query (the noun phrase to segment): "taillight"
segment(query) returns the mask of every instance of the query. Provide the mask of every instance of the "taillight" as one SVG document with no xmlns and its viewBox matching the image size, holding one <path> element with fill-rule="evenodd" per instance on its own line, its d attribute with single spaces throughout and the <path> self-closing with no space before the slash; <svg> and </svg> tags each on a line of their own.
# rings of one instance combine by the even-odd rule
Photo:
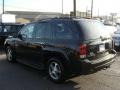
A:
<svg viewBox="0 0 120 90">
<path fill-rule="evenodd" d="M 86 44 L 82 44 L 81 46 L 80 44 L 79 50 L 80 58 L 86 58 L 87 52 L 87 48 Z"/>
</svg>

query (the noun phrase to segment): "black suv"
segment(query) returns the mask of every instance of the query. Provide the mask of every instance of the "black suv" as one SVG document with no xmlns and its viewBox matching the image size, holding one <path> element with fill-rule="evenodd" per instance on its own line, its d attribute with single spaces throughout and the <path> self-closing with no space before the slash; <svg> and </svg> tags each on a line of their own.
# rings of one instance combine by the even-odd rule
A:
<svg viewBox="0 0 120 90">
<path fill-rule="evenodd" d="M 11 35 L 11 36 L 19 31 L 23 26 L 23 24 L 9 23 L 0 23 L 0 47 L 4 46 L 4 42 L 6 38 L 10 35 Z"/>
<path fill-rule="evenodd" d="M 115 60 L 116 52 L 113 50 L 112 45 L 112 41 L 110 37 L 107 33 L 104 32 L 104 26 L 99 21 L 87 19 L 66 18 L 54 18 L 50 19 L 42 20 L 36 22 L 30 23 L 24 26 L 20 31 L 17 36 L 13 36 L 13 37 L 7 39 L 5 42 L 6 53 L 8 61 L 13 62 L 16 60 L 25 64 L 27 64 L 35 67 L 41 69 L 46 69 L 49 76 L 51 80 L 55 82 L 59 82 L 65 80 L 66 76 L 70 73 L 76 70 L 80 70 L 85 68 L 90 69 L 98 68 L 104 66 L 109 66 Z"/>
</svg>

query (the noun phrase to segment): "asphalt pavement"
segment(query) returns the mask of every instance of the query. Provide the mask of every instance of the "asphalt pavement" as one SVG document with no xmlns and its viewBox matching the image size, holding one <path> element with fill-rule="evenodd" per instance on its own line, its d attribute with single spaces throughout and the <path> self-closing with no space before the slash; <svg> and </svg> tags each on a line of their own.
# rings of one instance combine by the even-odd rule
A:
<svg viewBox="0 0 120 90">
<path fill-rule="evenodd" d="M 56 84 L 50 81 L 47 76 L 44 72 L 44 71 L 37 70 L 30 67 L 22 64 L 20 63 L 10 63 L 6 60 L 6 56 L 4 52 L 0 53 L 0 90 L 120 90 L 120 56 L 119 52 L 115 62 L 112 64 L 110 68 L 100 70 L 94 73 L 92 73 L 85 75 L 79 75 L 75 77 L 70 78 L 70 79 L 65 82 L 61 84 Z"/>
</svg>

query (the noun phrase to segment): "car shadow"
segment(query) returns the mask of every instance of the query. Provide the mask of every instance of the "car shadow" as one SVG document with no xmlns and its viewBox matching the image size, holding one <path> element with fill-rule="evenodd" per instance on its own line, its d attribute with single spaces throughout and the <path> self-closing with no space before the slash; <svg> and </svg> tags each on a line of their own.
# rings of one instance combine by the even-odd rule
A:
<svg viewBox="0 0 120 90">
<path fill-rule="evenodd" d="M 103 66 L 101 67 L 87 70 L 86 69 L 84 70 L 85 69 L 74 72 L 72 75 L 69 75 L 69 78 L 72 78 L 84 75 L 88 75 L 96 73 L 102 70 L 105 70 L 111 67 L 109 66 Z"/>
<path fill-rule="evenodd" d="M 114 47 L 114 49 L 118 52 L 120 52 L 120 47 Z"/>
<path fill-rule="evenodd" d="M 0 54 L 0 90 L 10 90 L 8 89 L 13 90 L 80 90 L 81 86 L 79 85 L 79 87 L 76 87 L 74 86 L 78 86 L 78 83 L 71 80 L 68 80 L 63 83 L 59 84 L 56 84 L 50 81 L 48 77 L 45 72 L 46 71 L 40 70 L 38 70 L 23 64 L 19 63 L 20 62 L 11 63 L 6 60 L 6 55 L 4 54 Z"/>
</svg>

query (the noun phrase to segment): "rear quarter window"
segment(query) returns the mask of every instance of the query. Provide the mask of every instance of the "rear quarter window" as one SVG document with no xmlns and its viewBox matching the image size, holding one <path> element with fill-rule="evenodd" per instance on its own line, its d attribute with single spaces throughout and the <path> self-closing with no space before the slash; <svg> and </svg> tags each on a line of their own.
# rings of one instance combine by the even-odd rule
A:
<svg viewBox="0 0 120 90">
<path fill-rule="evenodd" d="M 79 39 L 79 36 L 77 32 L 77 29 L 74 22 L 70 21 L 57 21 L 59 22 L 54 22 L 52 26 L 53 26 L 54 35 L 54 39 L 59 40 L 70 41 L 72 41 L 70 42 L 75 41 Z"/>
</svg>

